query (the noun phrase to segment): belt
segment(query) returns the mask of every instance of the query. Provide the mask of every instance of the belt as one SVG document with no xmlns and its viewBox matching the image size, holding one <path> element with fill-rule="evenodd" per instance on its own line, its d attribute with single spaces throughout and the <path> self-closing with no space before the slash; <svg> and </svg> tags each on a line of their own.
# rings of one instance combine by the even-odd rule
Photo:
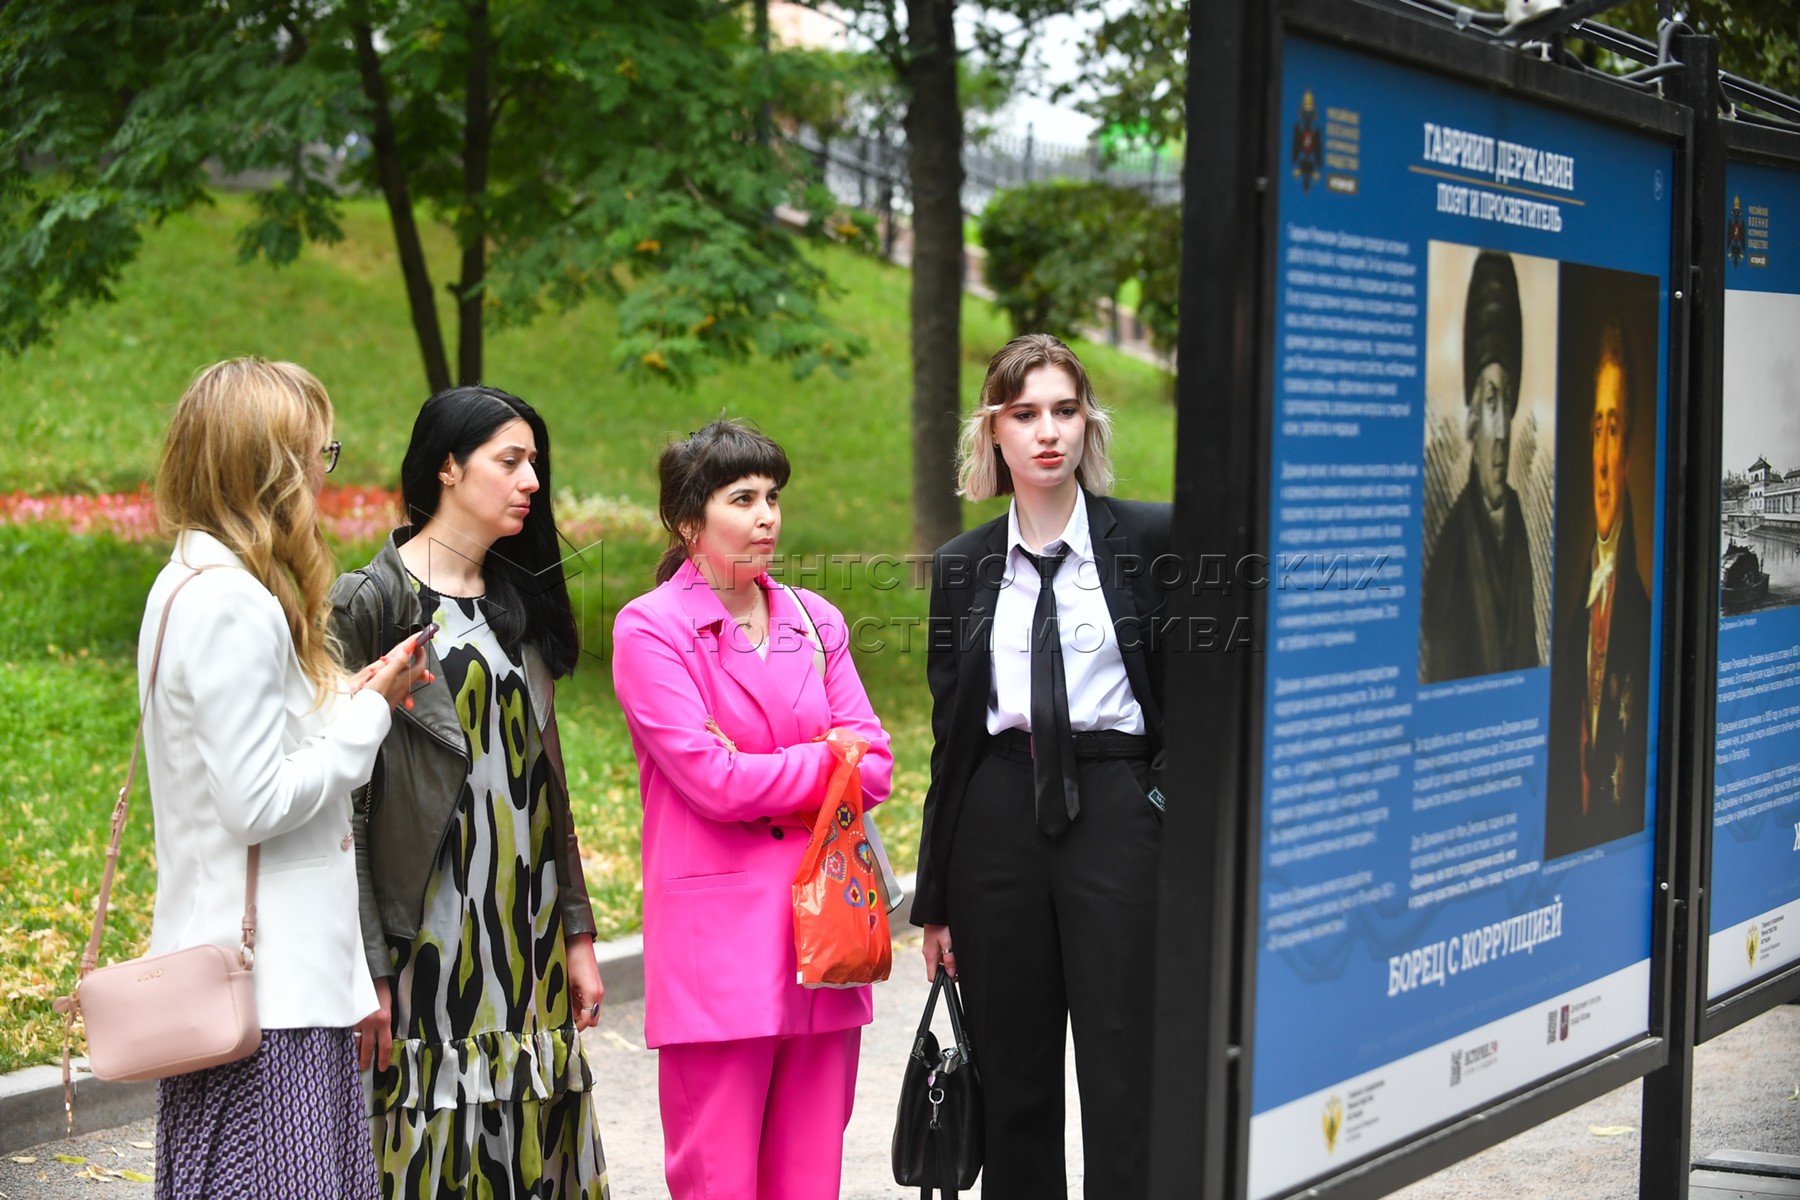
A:
<svg viewBox="0 0 1800 1200">
<path fill-rule="evenodd" d="M 1073 732 L 1071 739 L 1075 758 L 1082 761 L 1111 759 L 1148 760 L 1153 757 L 1152 739 L 1146 735 L 1137 735 L 1108 730 Z M 988 746 L 989 753 L 1008 760 L 1020 762 L 1032 762 L 1032 736 L 1027 730 L 1012 728 L 990 736 Z"/>
</svg>

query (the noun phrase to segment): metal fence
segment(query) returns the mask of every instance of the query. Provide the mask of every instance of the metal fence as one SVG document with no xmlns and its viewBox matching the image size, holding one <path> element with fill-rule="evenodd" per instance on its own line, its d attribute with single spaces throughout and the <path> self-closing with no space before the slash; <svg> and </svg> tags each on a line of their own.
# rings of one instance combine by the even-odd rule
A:
<svg viewBox="0 0 1800 1200">
<path fill-rule="evenodd" d="M 1143 147 L 1107 154 L 1097 140 L 1082 146 L 1039 141 L 1029 131 L 1022 137 L 994 135 L 966 144 L 962 155 L 965 175 L 961 205 L 966 214 L 978 217 L 996 192 L 1027 183 L 1055 180 L 1099 181 L 1140 190 L 1159 203 L 1178 203 L 1182 194 L 1180 159 Z M 789 140 L 815 157 L 823 172 L 824 181 L 841 203 L 878 213 L 910 211 L 905 139 L 861 136 L 824 139 L 811 129 L 800 129 Z"/>
</svg>

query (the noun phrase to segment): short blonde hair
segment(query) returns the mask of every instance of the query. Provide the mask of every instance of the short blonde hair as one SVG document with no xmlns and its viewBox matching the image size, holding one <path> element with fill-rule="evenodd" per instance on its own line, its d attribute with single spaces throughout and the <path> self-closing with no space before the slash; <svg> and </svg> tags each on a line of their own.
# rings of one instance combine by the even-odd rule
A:
<svg viewBox="0 0 1800 1200">
<path fill-rule="evenodd" d="M 1082 458 L 1077 470 L 1077 481 L 1090 492 L 1101 495 L 1109 494 L 1115 479 L 1109 451 L 1113 424 L 1110 415 L 1098 402 L 1084 367 L 1070 348 L 1052 335 L 1038 333 L 1016 336 L 991 358 L 976 408 L 963 424 L 958 456 L 959 496 L 980 501 L 1014 492 L 1012 475 L 997 447 L 994 425 L 999 415 L 1020 396 L 1029 373 L 1048 366 L 1066 371 L 1074 382 L 1087 421 Z"/>
<path fill-rule="evenodd" d="M 321 531 L 311 475 L 332 428 L 332 407 L 325 389 L 313 375 L 295 364 L 244 356 L 217 363 L 200 371 L 179 400 L 165 439 L 154 484 L 157 514 L 165 536 L 198 529 L 215 537 L 240 558 L 251 574 L 276 597 L 286 616 L 297 659 L 321 703 L 342 676 L 328 635 L 329 591 L 336 575 L 335 561 Z"/>
</svg>

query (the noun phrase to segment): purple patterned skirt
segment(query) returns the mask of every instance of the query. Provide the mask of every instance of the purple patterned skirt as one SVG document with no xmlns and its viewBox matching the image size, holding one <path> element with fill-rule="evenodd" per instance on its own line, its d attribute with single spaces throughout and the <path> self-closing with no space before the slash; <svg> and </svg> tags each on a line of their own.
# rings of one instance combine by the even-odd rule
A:
<svg viewBox="0 0 1800 1200">
<path fill-rule="evenodd" d="M 305 1028 L 265 1030 L 259 1050 L 244 1060 L 161 1080 L 158 1087 L 155 1200 L 374 1200 L 378 1190 L 370 1128 L 350 1029 Z"/>
</svg>

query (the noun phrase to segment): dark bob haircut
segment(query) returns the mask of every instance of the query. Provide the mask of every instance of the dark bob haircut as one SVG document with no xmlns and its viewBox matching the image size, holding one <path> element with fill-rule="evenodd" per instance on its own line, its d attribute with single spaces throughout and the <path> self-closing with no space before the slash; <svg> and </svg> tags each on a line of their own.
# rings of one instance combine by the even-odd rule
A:
<svg viewBox="0 0 1800 1200">
<path fill-rule="evenodd" d="M 656 567 L 656 583 L 661 584 L 674 576 L 688 556 L 682 529 L 697 530 L 704 525 L 706 507 L 715 491 L 749 475 L 770 478 L 778 489 L 786 486 L 791 472 L 789 460 L 780 445 L 762 433 L 743 424 L 722 418 L 665 447 L 658 459 L 660 521 L 669 532 L 670 543 Z"/>
<path fill-rule="evenodd" d="M 530 508 L 521 531 L 495 542 L 481 567 L 485 583 L 484 613 L 504 649 L 517 656 L 526 641 L 536 645 L 554 677 L 569 675 L 579 655 L 579 638 L 563 570 L 560 540 L 552 510 L 551 444 L 545 421 L 528 403 L 506 392 L 488 386 L 464 386 L 442 391 L 425 402 L 418 415 L 402 465 L 402 492 L 408 523 L 406 538 L 421 529 L 437 511 L 443 489 L 439 474 L 447 455 L 462 465 L 502 427 L 517 419 L 525 421 L 533 433 L 537 451 L 535 470 L 540 486 L 531 496 Z"/>
</svg>

